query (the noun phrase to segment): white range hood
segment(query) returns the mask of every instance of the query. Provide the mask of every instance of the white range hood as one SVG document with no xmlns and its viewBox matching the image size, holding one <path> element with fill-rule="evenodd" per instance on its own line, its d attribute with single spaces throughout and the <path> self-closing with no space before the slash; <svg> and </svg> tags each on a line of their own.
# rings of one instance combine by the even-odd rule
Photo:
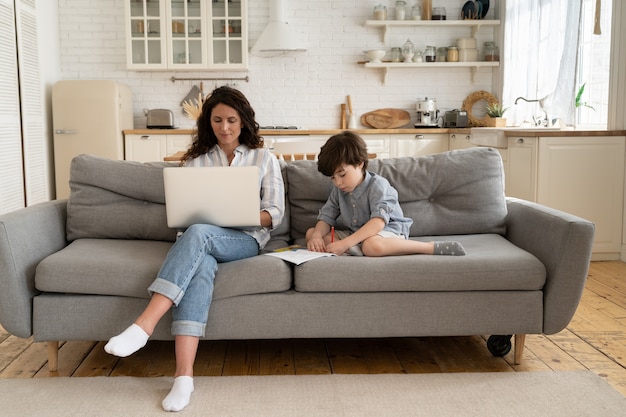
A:
<svg viewBox="0 0 626 417">
<path fill-rule="evenodd" d="M 263 56 L 270 56 L 284 54 L 290 52 L 297 52 L 307 51 L 304 42 L 300 39 L 300 35 L 296 32 L 294 27 L 291 26 L 285 21 L 283 0 L 270 0 L 270 7 L 269 22 L 255 44 L 251 49 L 252 54 Z"/>
</svg>

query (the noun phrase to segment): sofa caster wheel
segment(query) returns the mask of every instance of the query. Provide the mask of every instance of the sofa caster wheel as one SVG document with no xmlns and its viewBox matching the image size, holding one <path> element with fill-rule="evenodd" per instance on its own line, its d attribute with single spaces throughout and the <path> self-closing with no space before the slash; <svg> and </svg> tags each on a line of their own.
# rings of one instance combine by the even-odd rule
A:
<svg viewBox="0 0 626 417">
<path fill-rule="evenodd" d="M 493 335 L 488 338 L 487 345 L 488 349 L 492 355 L 498 357 L 502 357 L 508 354 L 511 350 L 512 345 L 511 340 L 512 335 Z"/>
</svg>

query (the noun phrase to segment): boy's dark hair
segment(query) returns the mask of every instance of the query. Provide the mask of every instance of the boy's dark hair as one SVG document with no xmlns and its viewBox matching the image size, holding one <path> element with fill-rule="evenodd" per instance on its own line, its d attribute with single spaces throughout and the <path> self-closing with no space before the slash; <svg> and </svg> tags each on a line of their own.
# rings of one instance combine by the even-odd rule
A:
<svg viewBox="0 0 626 417">
<path fill-rule="evenodd" d="M 363 172 L 365 173 L 368 163 L 368 158 L 367 145 L 361 137 L 349 131 L 345 131 L 329 138 L 327 142 L 322 146 L 318 158 L 318 171 L 324 175 L 329 177 L 333 176 L 336 170 L 345 164 L 356 166 L 363 162 Z"/>
</svg>

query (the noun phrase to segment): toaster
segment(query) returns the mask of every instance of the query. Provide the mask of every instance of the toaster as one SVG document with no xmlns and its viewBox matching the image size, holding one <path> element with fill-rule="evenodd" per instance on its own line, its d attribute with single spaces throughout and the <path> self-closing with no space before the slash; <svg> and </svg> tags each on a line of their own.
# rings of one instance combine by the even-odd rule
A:
<svg viewBox="0 0 626 417">
<path fill-rule="evenodd" d="M 449 128 L 464 128 L 468 127 L 468 116 L 466 111 L 460 110 L 454 110 L 450 111 L 446 111 L 444 117 L 444 127 Z"/>
<path fill-rule="evenodd" d="M 174 120 L 173 111 L 166 109 L 151 109 L 153 110 L 148 110 L 147 115 L 146 127 L 149 128 L 161 129 L 174 128 Z"/>
</svg>

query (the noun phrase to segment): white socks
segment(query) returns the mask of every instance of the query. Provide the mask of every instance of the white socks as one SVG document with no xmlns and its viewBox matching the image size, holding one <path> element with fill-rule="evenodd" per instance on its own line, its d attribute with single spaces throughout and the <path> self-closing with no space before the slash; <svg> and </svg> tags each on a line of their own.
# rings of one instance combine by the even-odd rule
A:
<svg viewBox="0 0 626 417">
<path fill-rule="evenodd" d="M 104 348 L 107 353 L 120 357 L 126 357 L 134 353 L 146 345 L 149 338 L 149 335 L 139 326 L 134 323 L 123 332 L 116 336 L 111 338 Z"/>
<path fill-rule="evenodd" d="M 177 412 L 182 410 L 189 404 L 191 395 L 194 390 L 193 378 L 190 376 L 180 376 L 175 378 L 173 386 L 170 392 L 162 402 L 162 406 L 165 411 L 172 411 Z"/>
<path fill-rule="evenodd" d="M 107 353 L 120 357 L 126 357 L 134 353 L 146 345 L 149 335 L 139 326 L 134 323 L 120 334 L 111 338 L 104 348 Z M 162 402 L 162 406 L 165 411 L 181 411 L 189 404 L 191 395 L 194 390 L 193 378 L 189 376 L 180 376 L 174 379 L 174 383 L 172 389 Z"/>
</svg>

